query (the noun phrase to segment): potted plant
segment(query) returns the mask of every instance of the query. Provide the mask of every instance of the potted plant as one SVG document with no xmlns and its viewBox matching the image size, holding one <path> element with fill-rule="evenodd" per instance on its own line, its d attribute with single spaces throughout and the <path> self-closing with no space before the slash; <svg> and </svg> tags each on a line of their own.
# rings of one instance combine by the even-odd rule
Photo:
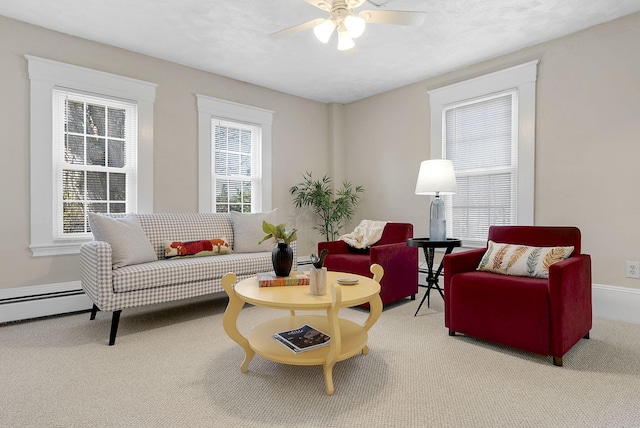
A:
<svg viewBox="0 0 640 428">
<path fill-rule="evenodd" d="M 289 231 L 286 230 L 286 224 L 283 223 L 276 226 L 265 221 L 263 221 L 262 226 L 263 232 L 267 235 L 258 243 L 261 243 L 272 238 L 278 243 L 272 250 L 272 259 L 275 275 L 284 277 L 289 276 L 293 263 L 293 251 L 289 244 L 297 239 L 297 231 L 295 228 Z"/>
<path fill-rule="evenodd" d="M 347 181 L 343 182 L 342 187 L 334 191 L 331 185 L 331 178 L 325 174 L 321 180 L 314 180 L 311 173 L 305 172 L 304 181 L 290 188 L 290 193 L 295 196 L 294 203 L 296 207 L 311 206 L 320 223 L 312 228 L 316 230 L 328 241 L 335 240 L 340 235 L 340 231 L 347 221 L 352 219 L 364 188 L 360 186 L 353 187 L 351 183 Z"/>
</svg>

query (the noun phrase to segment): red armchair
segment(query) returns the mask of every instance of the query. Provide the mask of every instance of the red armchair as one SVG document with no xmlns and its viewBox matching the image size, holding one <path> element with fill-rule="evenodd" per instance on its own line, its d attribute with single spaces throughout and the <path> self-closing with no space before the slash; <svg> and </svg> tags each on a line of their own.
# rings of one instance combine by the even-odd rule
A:
<svg viewBox="0 0 640 428">
<path fill-rule="evenodd" d="M 411 296 L 413 301 L 418 291 L 418 257 L 417 248 L 407 247 L 406 240 L 413 237 L 413 225 L 408 223 L 386 223 L 380 240 L 367 250 L 357 250 L 350 247 L 342 240 L 318 243 L 318 254 L 324 249 L 328 250 L 324 265 L 330 271 L 340 271 L 372 277 L 370 270 L 371 264 L 379 264 L 385 269 L 381 284 L 380 296 L 384 305 Z"/>
<path fill-rule="evenodd" d="M 588 338 L 592 323 L 592 303 L 591 262 L 589 255 L 581 253 L 581 234 L 579 229 L 574 227 L 508 226 L 491 226 L 487 240 L 498 242 L 540 247 L 575 246 L 572 256 L 549 266 L 548 279 L 506 275 L 476 270 L 486 248 L 451 254 L 444 257 L 445 322 L 451 336 L 458 332 L 466 335 L 543 355 L 552 355 L 554 365 L 562 366 L 562 357 L 582 338 Z"/>
</svg>

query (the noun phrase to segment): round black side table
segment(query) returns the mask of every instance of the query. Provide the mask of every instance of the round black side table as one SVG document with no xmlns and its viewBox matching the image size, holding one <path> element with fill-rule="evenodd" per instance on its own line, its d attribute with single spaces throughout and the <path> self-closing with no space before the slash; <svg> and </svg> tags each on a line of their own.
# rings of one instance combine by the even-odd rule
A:
<svg viewBox="0 0 640 428">
<path fill-rule="evenodd" d="M 406 241 L 408 246 L 413 247 L 423 248 L 424 253 L 427 264 L 427 269 L 419 268 L 419 272 L 427 274 L 427 290 L 418 307 L 414 315 L 416 316 L 425 300 L 427 299 L 428 308 L 430 305 L 430 292 L 432 288 L 437 289 L 444 301 L 444 293 L 438 283 L 439 277 L 443 268 L 442 260 L 436 272 L 433 271 L 433 266 L 435 251 L 436 248 L 445 248 L 445 255 L 450 254 L 455 247 L 461 247 L 461 240 L 457 239 L 448 238 L 442 241 L 433 241 L 428 238 L 411 238 Z"/>
</svg>

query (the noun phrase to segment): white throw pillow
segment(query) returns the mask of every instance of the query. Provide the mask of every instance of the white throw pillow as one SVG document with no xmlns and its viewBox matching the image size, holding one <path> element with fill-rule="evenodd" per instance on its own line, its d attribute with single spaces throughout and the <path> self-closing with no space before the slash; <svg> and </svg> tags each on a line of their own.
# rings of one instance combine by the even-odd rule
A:
<svg viewBox="0 0 640 428">
<path fill-rule="evenodd" d="M 266 241 L 261 244 L 257 243 L 266 235 L 263 231 L 262 226 L 263 221 L 267 221 L 268 223 L 275 224 L 275 219 L 276 209 L 271 211 L 260 213 L 251 213 L 229 212 L 233 223 L 234 240 L 233 249 L 233 253 L 243 253 L 264 252 L 271 251 L 276 242 L 271 241 Z"/>
<path fill-rule="evenodd" d="M 517 276 L 524 276 L 540 278 L 548 278 L 549 270 L 549 266 L 560 261 L 567 259 L 573 253 L 574 246 L 560 247 L 537 247 L 515 244 L 496 243 L 489 240 L 487 250 L 480 262 L 477 270 Z"/>
<path fill-rule="evenodd" d="M 120 218 L 114 218 L 93 213 L 89 213 L 89 223 L 93 234 L 96 241 L 103 241 L 110 244 L 112 251 L 112 267 L 117 268 L 129 265 L 138 264 L 157 260 L 157 256 L 155 251 L 148 238 L 144 232 L 136 216 L 132 215 L 128 215 Z"/>
</svg>

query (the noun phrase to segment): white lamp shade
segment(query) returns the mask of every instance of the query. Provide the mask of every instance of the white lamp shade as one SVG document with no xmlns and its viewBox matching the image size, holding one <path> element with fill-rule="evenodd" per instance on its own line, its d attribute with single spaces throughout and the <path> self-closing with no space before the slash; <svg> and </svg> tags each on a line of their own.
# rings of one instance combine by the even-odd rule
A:
<svg viewBox="0 0 640 428">
<path fill-rule="evenodd" d="M 326 44 L 330 39 L 334 29 L 335 29 L 336 25 L 331 19 L 327 19 L 320 24 L 319 24 L 314 27 L 314 33 L 318 40 Z"/>
<path fill-rule="evenodd" d="M 353 48 L 355 44 L 348 31 L 342 26 L 338 30 L 338 50 L 342 51 L 347 50 Z"/>
<path fill-rule="evenodd" d="M 453 194 L 457 192 L 457 185 L 452 161 L 444 159 L 433 159 L 426 160 L 421 163 L 415 190 L 415 194 L 422 195 L 434 195 L 438 194 L 443 195 Z"/>
<path fill-rule="evenodd" d="M 357 16 L 349 15 L 344 20 L 344 24 L 348 30 L 349 34 L 352 38 L 356 38 L 360 37 L 363 33 L 365 29 L 366 24 L 365 20 Z"/>
</svg>

